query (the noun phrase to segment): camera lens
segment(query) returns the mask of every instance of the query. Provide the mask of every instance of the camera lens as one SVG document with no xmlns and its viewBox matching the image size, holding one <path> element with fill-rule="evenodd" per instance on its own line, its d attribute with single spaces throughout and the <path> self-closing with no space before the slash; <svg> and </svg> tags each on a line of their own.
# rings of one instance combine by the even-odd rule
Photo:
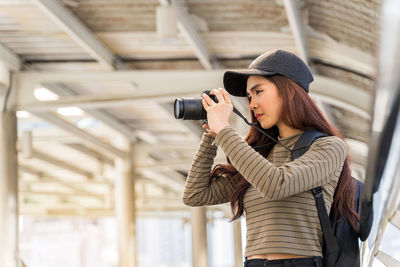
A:
<svg viewBox="0 0 400 267">
<path fill-rule="evenodd" d="M 184 112 L 184 108 L 183 99 L 175 99 L 174 106 L 174 115 L 176 119 L 182 119 L 183 117 Z"/>
<path fill-rule="evenodd" d="M 207 116 L 206 112 L 203 107 L 201 99 L 195 98 L 188 98 L 186 99 L 176 99 L 174 103 L 174 115 L 176 119 L 191 120 L 201 120 L 206 118 Z"/>
<path fill-rule="evenodd" d="M 175 99 L 174 104 L 174 115 L 176 119 L 191 120 L 202 120 L 207 119 L 207 113 L 204 108 L 202 104 L 202 98 L 184 98 L 186 99 L 178 98 L 180 99 Z M 210 98 L 214 100 L 214 102 L 218 103 L 218 99 L 213 95 L 210 95 L 210 90 L 208 90 L 203 92 L 210 96 Z"/>
</svg>

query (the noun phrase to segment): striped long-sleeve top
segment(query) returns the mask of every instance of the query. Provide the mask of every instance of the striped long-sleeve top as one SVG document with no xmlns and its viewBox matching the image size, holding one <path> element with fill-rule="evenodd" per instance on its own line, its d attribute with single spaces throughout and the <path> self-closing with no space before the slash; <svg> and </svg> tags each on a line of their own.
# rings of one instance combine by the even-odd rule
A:
<svg viewBox="0 0 400 267">
<path fill-rule="evenodd" d="M 334 192 L 338 182 L 346 155 L 346 145 L 339 137 L 331 136 L 317 139 L 306 153 L 297 159 L 292 161 L 290 152 L 277 143 L 266 158 L 261 155 L 253 149 L 236 133 L 232 127 L 228 126 L 221 130 L 215 138 L 208 134 L 204 133 L 197 151 L 194 156 L 192 164 L 187 178 L 182 200 L 188 206 L 201 206 L 218 204 L 229 202 L 237 182 L 226 175 L 211 179 L 210 176 L 218 146 L 222 149 L 236 169 L 251 185 L 246 192 L 244 199 L 244 207 L 247 227 L 245 257 L 258 254 L 282 253 L 306 256 L 322 256 L 322 235 L 314 197 L 310 189 L 322 185 L 325 204 L 329 213 Z M 286 138 L 278 138 L 282 144 L 292 149 L 301 134 L 297 134 Z"/>
</svg>

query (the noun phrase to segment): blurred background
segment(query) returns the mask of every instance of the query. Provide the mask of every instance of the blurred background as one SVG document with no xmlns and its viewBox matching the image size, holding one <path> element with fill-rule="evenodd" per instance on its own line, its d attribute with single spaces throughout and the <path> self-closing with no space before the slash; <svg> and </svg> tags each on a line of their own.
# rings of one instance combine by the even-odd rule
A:
<svg viewBox="0 0 400 267">
<path fill-rule="evenodd" d="M 203 132 L 199 121 L 178 120 L 174 118 L 173 105 L 175 98 L 200 96 L 202 91 L 223 86 L 222 77 L 226 69 L 247 68 L 251 61 L 266 50 L 283 49 L 296 53 L 310 66 L 316 80 L 311 84 L 310 95 L 324 114 L 344 134 L 351 155 L 353 176 L 362 181 L 383 179 L 374 196 L 376 208 L 373 228 L 370 238 L 362 245 L 362 266 L 400 266 L 400 243 L 399 178 L 399 146 L 398 91 L 400 8 L 398 1 L 370 0 L 145 0 L 0 0 L 0 203 L 0 267 L 136 267 L 157 266 L 234 267 L 243 266 L 245 224 L 244 219 L 232 222 L 229 204 L 197 208 L 185 207 L 181 199 L 187 173 Z M 231 125 L 244 137 L 249 128 L 238 116 L 232 115 Z M 234 106 L 249 118 L 248 106 L 244 99 L 233 97 Z M 371 169 L 378 165 L 386 170 L 381 176 L 373 175 Z M 219 149 L 215 164 L 227 162 L 224 154 Z M 376 163 L 382 150 L 386 152 L 382 165 Z M 386 141 L 386 149 L 378 149 Z"/>
</svg>

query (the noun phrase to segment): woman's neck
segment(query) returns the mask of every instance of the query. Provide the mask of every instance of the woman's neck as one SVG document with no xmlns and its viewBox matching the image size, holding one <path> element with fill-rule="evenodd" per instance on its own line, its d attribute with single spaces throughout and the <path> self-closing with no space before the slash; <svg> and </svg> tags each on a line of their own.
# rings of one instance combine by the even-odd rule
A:
<svg viewBox="0 0 400 267">
<path fill-rule="evenodd" d="M 279 130 L 279 136 L 280 138 L 284 138 L 289 137 L 302 132 L 301 130 L 293 128 L 290 127 L 285 124 L 281 123 L 282 124 L 277 125 Z"/>
</svg>

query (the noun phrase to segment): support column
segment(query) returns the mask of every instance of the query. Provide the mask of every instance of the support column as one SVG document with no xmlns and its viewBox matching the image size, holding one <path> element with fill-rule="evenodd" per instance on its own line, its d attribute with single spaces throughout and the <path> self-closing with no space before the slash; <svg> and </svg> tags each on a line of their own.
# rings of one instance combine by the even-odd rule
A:
<svg viewBox="0 0 400 267">
<path fill-rule="evenodd" d="M 241 223 L 240 219 L 238 219 L 233 222 L 233 230 L 234 250 L 234 259 L 235 267 L 242 267 L 243 265 L 242 245 L 241 227 Z"/>
<path fill-rule="evenodd" d="M 0 265 L 3 267 L 17 267 L 18 257 L 18 199 L 17 154 L 16 146 L 17 136 L 17 121 L 15 112 L 5 110 L 4 103 L 8 85 L 6 70 L 0 61 L 0 136 Z M 1 78 L 6 78 L 5 80 Z"/>
<path fill-rule="evenodd" d="M 136 267 L 136 222 L 135 191 L 135 166 L 134 162 L 136 157 L 135 154 L 135 147 L 133 143 L 131 143 L 127 146 L 129 147 L 128 156 L 127 158 L 116 158 L 115 165 L 117 175 L 115 181 L 115 207 L 118 224 L 119 252 L 119 267 Z"/>
<path fill-rule="evenodd" d="M 206 225 L 207 227 L 206 208 L 204 207 L 195 207 L 191 209 L 191 214 L 192 236 L 192 253 L 193 267 L 207 267 L 208 265 L 207 239 L 207 234 Z"/>
</svg>

